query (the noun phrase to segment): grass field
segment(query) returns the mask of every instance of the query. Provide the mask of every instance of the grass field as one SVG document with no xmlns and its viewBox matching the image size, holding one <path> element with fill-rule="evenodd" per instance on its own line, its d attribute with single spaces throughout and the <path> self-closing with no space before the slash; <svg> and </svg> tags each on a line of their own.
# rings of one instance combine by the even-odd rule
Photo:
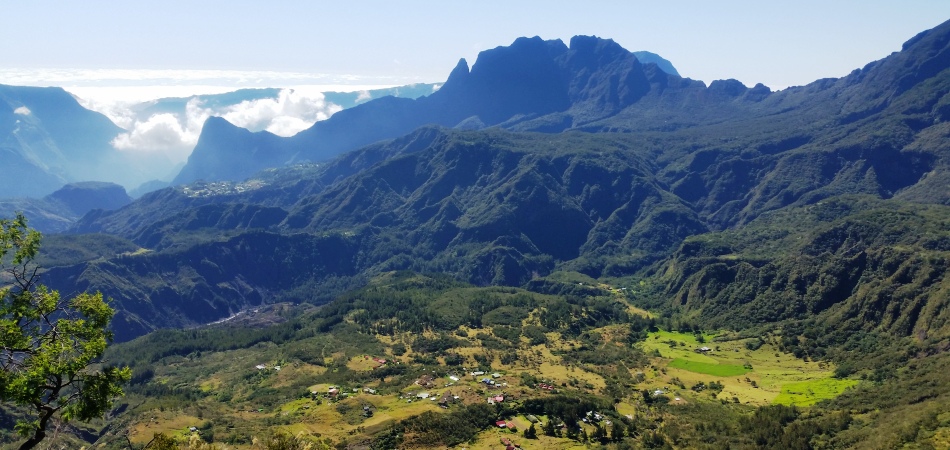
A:
<svg viewBox="0 0 950 450">
<path fill-rule="evenodd" d="M 766 344 L 755 350 L 751 350 L 744 345 L 748 339 L 731 339 L 713 334 L 703 334 L 703 343 L 693 334 L 659 331 L 650 334 L 640 347 L 649 354 L 659 354 L 662 362 L 658 366 L 663 370 L 657 373 L 650 382 L 658 388 L 663 388 L 685 398 L 694 395 L 689 390 L 677 389 L 674 379 L 687 387 L 700 382 L 708 383 L 713 380 L 725 386 L 717 398 L 728 400 L 734 398 L 743 403 L 761 405 L 778 403 L 806 406 L 840 395 L 845 389 L 856 384 L 857 380 L 839 380 L 832 378 L 833 367 L 822 363 L 801 360 L 790 354 L 778 351 L 773 345 Z M 709 352 L 697 352 L 703 346 L 711 348 Z"/>
<path fill-rule="evenodd" d="M 810 406 L 822 400 L 834 398 L 841 394 L 849 388 L 857 384 L 858 380 L 826 378 L 809 381 L 794 383 L 790 383 L 783 386 L 782 391 L 776 399 L 772 402 L 776 404 L 802 406 Z"/>
<path fill-rule="evenodd" d="M 717 363 L 713 364 L 686 360 L 677 358 L 670 362 L 666 367 L 682 369 L 697 373 L 711 375 L 718 377 L 729 377 L 743 375 L 752 371 L 742 366 L 738 365 L 720 364 Z"/>
</svg>

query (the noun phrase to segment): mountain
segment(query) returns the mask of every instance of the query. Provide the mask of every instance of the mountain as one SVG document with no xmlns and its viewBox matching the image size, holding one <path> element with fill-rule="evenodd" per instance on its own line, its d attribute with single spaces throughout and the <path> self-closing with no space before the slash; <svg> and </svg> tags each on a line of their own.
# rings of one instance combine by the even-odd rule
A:
<svg viewBox="0 0 950 450">
<path fill-rule="evenodd" d="M 950 161 L 942 105 L 950 91 L 946 54 L 950 24 L 911 40 L 902 51 L 838 79 L 823 80 L 775 93 L 728 80 L 705 85 L 644 66 L 612 41 L 575 37 L 569 49 L 556 41 L 520 39 L 511 47 L 485 51 L 471 72 L 462 62 L 439 91 L 419 100 L 384 98 L 339 113 L 301 136 L 365 117 L 368 129 L 387 128 L 372 119 L 391 106 L 390 125 L 411 121 L 397 110 L 445 102 L 445 117 L 478 113 L 469 123 L 504 120 L 518 110 L 565 111 L 507 121 L 505 126 L 478 130 L 456 130 L 430 126 L 350 152 L 324 164 L 301 164 L 265 170 L 242 182 L 201 183 L 154 192 L 121 209 L 88 213 L 71 232 L 114 234 L 155 252 L 50 270 L 65 291 L 98 289 L 111 295 L 138 326 L 122 336 L 131 336 L 155 326 L 181 326 L 224 317 L 265 298 L 319 303 L 377 273 L 401 269 L 447 273 L 473 284 L 522 285 L 563 270 L 595 277 L 641 277 L 672 286 L 657 298 L 684 298 L 681 311 L 724 325 L 713 311 L 734 311 L 736 306 L 713 308 L 710 288 L 683 292 L 679 286 L 703 286 L 705 272 L 679 271 L 680 248 L 705 233 L 732 230 L 750 234 L 765 216 L 862 195 L 899 205 L 909 202 L 944 208 L 950 198 L 940 186 Z M 202 139 L 236 149 L 258 146 L 258 151 L 229 165 L 248 172 L 262 165 L 284 166 L 288 154 L 267 152 L 292 140 L 236 128 L 219 119 L 210 119 Z M 761 316 L 745 326 L 821 314 L 831 303 L 850 302 L 845 285 L 818 308 Z M 563 132 L 526 132 L 553 117 L 591 120 Z M 778 299 L 763 284 L 744 287 L 741 295 Z M 483 101 L 468 95 L 490 91 L 511 102 Z M 284 278 L 260 277 L 252 272 L 261 266 L 273 268 Z M 553 86 L 567 86 L 562 96 L 538 96 Z M 889 272 L 871 268 L 860 272 L 877 277 Z M 899 277 L 884 282 L 895 288 L 906 283 Z M 872 249 L 888 245 L 886 241 L 872 241 Z M 821 277 L 810 276 L 802 282 L 820 283 Z M 627 73 L 622 83 L 610 74 Z M 531 63 L 544 69 L 525 72 Z"/>
<path fill-rule="evenodd" d="M 12 217 L 17 213 L 23 213 L 28 220 L 31 227 L 45 233 L 55 233 L 64 231 L 71 227 L 78 219 L 88 212 L 96 209 L 105 210 L 113 210 L 129 204 L 132 200 L 122 186 L 113 183 L 99 182 L 80 182 L 67 184 L 51 194 L 41 199 L 30 198 L 0 199 L 0 217 Z"/>
<path fill-rule="evenodd" d="M 413 100 L 384 97 L 341 112 L 292 137 L 279 139 L 262 132 L 244 137 L 239 145 L 228 137 L 240 134 L 230 123 L 214 122 L 207 124 L 188 163 L 174 180 L 177 185 L 195 181 L 241 180 L 262 169 L 290 163 L 326 161 L 341 153 L 381 140 L 395 137 L 427 124 L 476 129 L 492 126 L 524 130 L 556 132 L 611 115 L 631 104 L 651 88 L 648 76 L 663 78 L 668 76 L 653 64 L 642 65 L 634 55 L 610 40 L 579 36 L 572 39 L 569 47 L 559 40 L 545 41 L 538 37 L 517 39 L 512 45 L 481 52 L 471 71 L 465 59 L 461 60 L 440 89 L 428 96 Z"/>
<path fill-rule="evenodd" d="M 635 51 L 633 53 L 640 62 L 644 64 L 656 64 L 658 68 L 670 75 L 681 76 L 675 68 L 672 63 L 659 55 L 648 51 Z"/>
<path fill-rule="evenodd" d="M 20 87 L 0 85 L 0 158 L 6 171 L 0 185 L 5 197 L 42 196 L 50 193 L 69 181 L 90 180 L 114 171 L 115 167 L 104 163 L 111 148 L 109 142 L 122 130 L 102 115 L 85 109 L 67 92 L 59 88 Z"/>
</svg>

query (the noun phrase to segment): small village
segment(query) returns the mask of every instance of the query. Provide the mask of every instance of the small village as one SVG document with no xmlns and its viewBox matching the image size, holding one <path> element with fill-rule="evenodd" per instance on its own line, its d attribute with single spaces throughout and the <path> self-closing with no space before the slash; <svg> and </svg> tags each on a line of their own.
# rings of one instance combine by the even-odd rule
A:
<svg viewBox="0 0 950 450">
<path fill-rule="evenodd" d="M 201 198 L 228 195 L 234 195 L 262 188 L 267 185 L 264 181 L 257 179 L 253 179 L 242 182 L 221 181 L 211 182 L 198 181 L 188 185 L 180 186 L 179 191 L 186 196 L 192 198 Z"/>
</svg>

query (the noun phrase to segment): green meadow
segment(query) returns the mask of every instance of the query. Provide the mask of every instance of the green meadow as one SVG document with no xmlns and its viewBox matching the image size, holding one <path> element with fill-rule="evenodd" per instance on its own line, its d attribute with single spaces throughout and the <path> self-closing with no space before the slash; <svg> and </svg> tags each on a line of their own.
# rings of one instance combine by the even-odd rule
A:
<svg viewBox="0 0 950 450">
<path fill-rule="evenodd" d="M 743 366 L 737 365 L 697 362 L 676 358 L 667 365 L 668 368 L 676 368 L 686 370 L 692 372 L 720 377 L 727 377 L 743 375 L 752 371 Z"/>
<path fill-rule="evenodd" d="M 716 398 L 760 405 L 775 404 L 809 406 L 823 400 L 836 397 L 848 388 L 857 384 L 857 380 L 840 380 L 832 377 L 834 367 L 826 363 L 802 360 L 782 351 L 767 343 L 753 351 L 745 346 L 748 339 L 733 338 L 723 333 L 704 333 L 699 340 L 695 334 L 659 331 L 650 333 L 640 347 L 648 354 L 659 357 L 659 367 L 663 368 L 659 381 L 675 385 L 672 380 L 691 387 L 694 383 L 715 381 L 723 385 L 723 390 Z M 690 392 L 679 391 L 688 397 Z"/>
<path fill-rule="evenodd" d="M 843 393 L 849 388 L 855 386 L 858 382 L 857 380 L 828 378 L 824 378 L 809 381 L 787 384 L 782 387 L 782 391 L 775 399 L 773 403 L 777 404 L 801 406 L 809 406 L 819 402 L 819 401 L 834 398 Z"/>
</svg>

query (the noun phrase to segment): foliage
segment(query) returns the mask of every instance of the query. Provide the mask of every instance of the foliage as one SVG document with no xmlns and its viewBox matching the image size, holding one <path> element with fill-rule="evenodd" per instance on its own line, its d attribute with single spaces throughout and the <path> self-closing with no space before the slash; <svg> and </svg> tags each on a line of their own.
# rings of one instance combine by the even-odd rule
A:
<svg viewBox="0 0 950 450">
<path fill-rule="evenodd" d="M 41 234 L 28 228 L 22 215 L 15 219 L 0 221 L 0 262 L 8 258 L 9 266 L 6 270 L 12 284 L 0 289 L 0 365 L 0 400 L 31 408 L 31 418 L 16 422 L 17 431 L 28 438 L 20 448 L 32 448 L 45 438 L 50 421 L 58 414 L 65 422 L 73 419 L 86 421 L 100 416 L 111 407 L 114 398 L 123 395 L 121 384 L 131 377 L 129 368 L 101 367 L 102 356 L 111 338 L 108 326 L 114 312 L 103 299 L 101 294 L 81 294 L 68 301 L 62 300 L 58 292 L 39 284 L 39 270 L 31 264 L 39 248 Z"/>
<path fill-rule="evenodd" d="M 468 442 L 475 438 L 477 433 L 494 425 L 494 421 L 498 419 L 498 413 L 491 405 L 481 404 L 475 404 L 444 414 L 427 412 L 400 422 L 383 435 L 377 438 L 373 444 L 373 448 L 391 448 L 422 445 L 431 446 L 438 445 L 450 447 Z"/>
</svg>

